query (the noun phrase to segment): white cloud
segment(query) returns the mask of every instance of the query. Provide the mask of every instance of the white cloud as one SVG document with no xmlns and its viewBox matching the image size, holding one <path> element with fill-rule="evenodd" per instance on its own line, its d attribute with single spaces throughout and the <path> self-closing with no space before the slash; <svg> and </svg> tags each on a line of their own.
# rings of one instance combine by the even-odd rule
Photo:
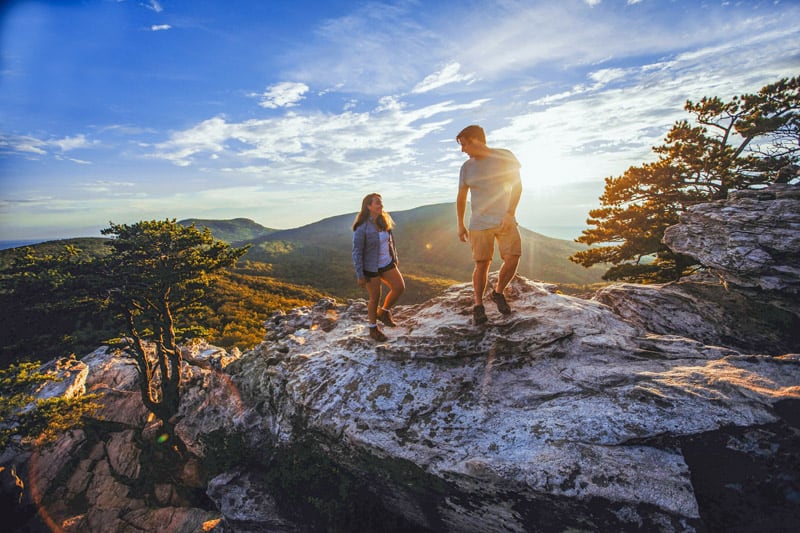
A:
<svg viewBox="0 0 800 533">
<path fill-rule="evenodd" d="M 19 152 L 25 154 L 30 154 L 45 155 L 48 153 L 43 149 L 47 146 L 47 142 L 28 136 L 8 136 L 0 139 L 0 150 L 10 152 Z"/>
<path fill-rule="evenodd" d="M 103 193 L 117 193 L 122 188 L 132 189 L 137 185 L 131 181 L 126 182 L 107 180 L 96 180 L 94 181 L 81 184 L 80 185 L 85 191 L 96 194 Z M 128 191 L 123 193 L 123 195 L 127 195 L 131 193 Z"/>
<path fill-rule="evenodd" d="M 159 31 L 163 31 L 168 30 L 172 28 L 172 26 L 168 24 L 163 24 L 159 25 L 152 25 L 150 29 L 154 32 Z"/>
<path fill-rule="evenodd" d="M 340 113 L 304 112 L 289 112 L 280 117 L 228 123 L 222 116 L 207 120 L 190 129 L 172 134 L 169 141 L 159 144 L 151 157 L 169 160 L 180 166 L 195 165 L 199 157 L 209 165 L 203 154 L 212 153 L 219 156 L 219 164 L 230 172 L 245 167 L 251 175 L 254 168 L 269 168 L 278 181 L 297 174 L 310 183 L 316 180 L 330 184 L 338 183 L 339 176 L 348 180 L 371 180 L 393 168 L 418 165 L 416 146 L 423 138 L 444 128 L 449 122 L 447 114 L 480 108 L 488 100 L 480 99 L 460 104 L 447 101 L 414 108 L 395 97 L 385 97 L 369 112 L 344 111 Z"/>
<path fill-rule="evenodd" d="M 448 54 L 459 58 L 462 68 L 488 82 L 506 80 L 511 76 L 558 78 L 573 70 L 609 62 L 640 61 L 642 57 L 671 55 L 681 51 L 707 47 L 715 43 L 729 43 L 733 47 L 759 33 L 782 30 L 796 35 L 797 31 L 786 26 L 784 18 L 797 9 L 787 7 L 783 16 L 757 12 L 748 7 L 734 12 L 712 5 L 694 11 L 692 17 L 666 11 L 653 4 L 646 9 L 626 9 L 623 17 L 617 9 L 601 9 L 583 4 L 567 7 L 561 2 L 545 2 L 531 3 L 505 3 L 492 9 L 493 24 L 488 28 L 485 23 L 485 9 L 478 13 L 466 11 L 453 16 L 464 20 L 453 20 L 449 25 L 455 34 L 475 36 L 468 45 L 454 36 L 442 35 L 455 43 Z"/>
<path fill-rule="evenodd" d="M 106 131 L 129 137 L 140 135 L 147 133 L 155 133 L 158 131 L 153 128 L 148 128 L 124 124 L 113 124 L 111 125 L 100 128 L 101 133 L 102 132 Z"/>
<path fill-rule="evenodd" d="M 70 161 L 77 164 L 84 165 L 90 165 L 93 163 L 92 162 L 85 160 L 67 157 L 57 155 L 55 157 L 57 160 L 61 160 Z"/>
<path fill-rule="evenodd" d="M 43 156 L 49 154 L 53 149 L 57 149 L 60 153 L 64 153 L 78 149 L 87 148 L 97 144 L 97 141 L 89 142 L 84 134 L 80 134 L 73 136 L 59 139 L 45 140 L 30 136 L 6 136 L 0 140 L 0 150 L 11 152 L 15 152 L 40 155 Z M 73 161 L 82 163 L 85 161 L 75 160 Z"/>
<path fill-rule="evenodd" d="M 354 11 L 340 17 L 325 20 L 316 27 L 312 37 L 308 42 L 289 51 L 284 57 L 285 70 L 284 77 L 301 80 L 314 85 L 339 87 L 345 92 L 372 95 L 398 94 L 406 91 L 431 71 L 430 63 L 446 64 L 452 61 L 448 32 L 432 27 L 438 25 L 433 13 L 440 10 L 436 3 L 427 4 L 414 1 L 397 2 L 364 2 Z"/>
<path fill-rule="evenodd" d="M 208 152 L 215 153 L 222 152 L 225 148 L 224 143 L 230 137 L 229 128 L 225 121 L 224 117 L 219 116 L 203 121 L 192 129 L 173 133 L 168 141 L 156 145 L 157 152 L 153 157 L 169 160 L 179 166 L 189 166 L 192 156 L 200 152 Z"/>
<path fill-rule="evenodd" d="M 312 85 L 337 86 L 343 92 L 374 95 L 400 94 L 410 90 L 418 94 L 455 83 L 491 89 L 491 83 L 516 75 L 527 82 L 541 65 L 565 69 L 628 57 L 669 52 L 727 37 L 736 25 L 710 15 L 681 25 L 681 31 L 676 31 L 675 20 L 653 20 L 649 11 L 631 9 L 629 18 L 621 19 L 616 11 L 596 9 L 582 1 L 567 6 L 561 0 L 536 2 L 489 2 L 481 10 L 423 9 L 411 2 L 390 5 L 370 3 L 343 17 L 327 20 L 316 29 L 316 39 L 289 52 L 285 57 L 285 75 Z M 431 75 L 430 64 L 446 65 Z M 486 17 L 491 16 L 492 24 L 487 26 Z"/>
<path fill-rule="evenodd" d="M 273 109 L 281 107 L 291 107 L 295 106 L 303 99 L 305 94 L 309 91 L 309 87 L 305 83 L 286 82 L 282 82 L 271 86 L 261 95 L 261 101 L 259 105 L 264 108 Z"/>
<path fill-rule="evenodd" d="M 157 13 L 163 12 L 163 8 L 158 0 L 150 0 L 147 4 L 141 4 L 148 9 L 149 9 Z"/>
<path fill-rule="evenodd" d="M 412 89 L 411 93 L 425 93 L 452 83 L 466 82 L 468 84 L 475 80 L 475 76 L 470 74 L 461 74 L 460 71 L 461 66 L 458 62 L 454 62 L 447 65 L 442 69 L 426 77 Z"/>
<path fill-rule="evenodd" d="M 588 77 L 596 82 L 595 88 L 600 88 L 614 81 L 622 80 L 628 73 L 627 69 L 617 68 L 608 68 L 590 72 Z"/>
<path fill-rule="evenodd" d="M 622 81 L 631 73 L 630 69 L 612 68 L 614 69 L 602 69 L 588 73 L 587 77 L 595 83 L 589 84 L 582 83 L 574 86 L 568 90 L 563 92 L 550 95 L 550 94 L 538 98 L 530 103 L 536 106 L 544 106 L 556 104 L 558 102 L 570 99 L 582 94 L 599 91 L 607 87 L 610 83 Z"/>
<path fill-rule="evenodd" d="M 83 134 L 76 135 L 76 136 L 50 141 L 47 144 L 58 147 L 63 152 L 65 152 L 81 148 L 85 148 L 93 144 L 89 142 Z"/>
</svg>

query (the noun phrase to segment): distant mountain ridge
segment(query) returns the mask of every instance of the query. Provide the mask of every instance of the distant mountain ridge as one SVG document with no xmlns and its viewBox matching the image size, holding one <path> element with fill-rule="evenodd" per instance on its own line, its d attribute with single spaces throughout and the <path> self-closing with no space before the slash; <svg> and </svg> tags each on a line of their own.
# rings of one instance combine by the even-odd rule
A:
<svg viewBox="0 0 800 533">
<path fill-rule="evenodd" d="M 234 244 L 259 238 L 270 234 L 279 230 L 265 227 L 248 218 L 237 218 L 225 220 L 203 219 L 191 218 L 179 221 L 178 223 L 185 226 L 193 224 L 199 228 L 208 228 L 214 237 L 229 243 Z"/>
</svg>

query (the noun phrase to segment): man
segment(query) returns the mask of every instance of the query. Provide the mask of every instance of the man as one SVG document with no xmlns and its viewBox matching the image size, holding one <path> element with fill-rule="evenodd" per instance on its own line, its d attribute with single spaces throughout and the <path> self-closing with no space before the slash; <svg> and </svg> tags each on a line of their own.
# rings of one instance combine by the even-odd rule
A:
<svg viewBox="0 0 800 533">
<path fill-rule="evenodd" d="M 509 150 L 487 147 L 484 129 L 477 125 L 472 125 L 463 129 L 456 138 L 462 150 L 470 158 L 461 166 L 457 202 L 458 235 L 461 241 L 470 243 L 474 262 L 474 267 L 472 279 L 474 292 L 473 320 L 476 325 L 487 323 L 487 318 L 482 298 L 488 282 L 488 273 L 494 252 L 494 244 L 496 240 L 503 263 L 500 269 L 496 285 L 492 289 L 491 298 L 497 306 L 499 312 L 505 315 L 512 313 L 503 292 L 516 273 L 521 253 L 521 240 L 515 216 L 522 190 L 518 160 Z M 464 223 L 468 192 L 470 197 L 471 213 L 468 230 Z"/>
</svg>

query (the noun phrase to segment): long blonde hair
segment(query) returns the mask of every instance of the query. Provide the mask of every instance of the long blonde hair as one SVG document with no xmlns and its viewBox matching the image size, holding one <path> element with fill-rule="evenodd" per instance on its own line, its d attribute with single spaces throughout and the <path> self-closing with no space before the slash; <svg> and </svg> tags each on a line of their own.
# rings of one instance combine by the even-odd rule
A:
<svg viewBox="0 0 800 533">
<path fill-rule="evenodd" d="M 370 193 L 363 198 L 360 212 L 357 215 L 352 227 L 353 231 L 359 226 L 368 220 L 370 215 L 369 206 L 375 198 L 382 198 L 379 193 Z M 389 213 L 384 210 L 375 222 L 379 230 L 388 231 L 392 229 L 394 225 L 394 222 Z"/>
</svg>

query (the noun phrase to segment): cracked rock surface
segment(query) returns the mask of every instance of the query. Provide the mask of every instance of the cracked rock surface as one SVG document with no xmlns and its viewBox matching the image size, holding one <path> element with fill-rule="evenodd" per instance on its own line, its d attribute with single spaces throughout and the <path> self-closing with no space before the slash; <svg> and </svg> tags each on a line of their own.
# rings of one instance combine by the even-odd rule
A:
<svg viewBox="0 0 800 533">
<path fill-rule="evenodd" d="M 678 443 L 682 437 L 716 431 L 727 426 L 752 426 L 777 422 L 774 402 L 800 397 L 800 355 L 752 355 L 674 335 L 656 335 L 628 323 L 601 303 L 556 294 L 551 286 L 516 277 L 506 294 L 515 312 L 504 317 L 488 304 L 489 325 L 475 327 L 471 322 L 469 284 L 454 286 L 441 296 L 418 306 L 398 307 L 394 314 L 399 327 L 385 329 L 391 340 L 377 345 L 367 337 L 364 301 L 340 305 L 324 300 L 315 306 L 272 317 L 267 341 L 231 366 L 245 405 L 259 404 L 239 416 L 240 429 L 287 446 L 315 434 L 334 459 L 370 481 L 389 507 L 424 528 L 452 531 L 531 531 L 562 527 L 652 527 L 673 532 L 703 528 L 689 467 Z M 372 475 L 383 465 L 414 464 L 426 479 L 423 487 Z"/>
</svg>

